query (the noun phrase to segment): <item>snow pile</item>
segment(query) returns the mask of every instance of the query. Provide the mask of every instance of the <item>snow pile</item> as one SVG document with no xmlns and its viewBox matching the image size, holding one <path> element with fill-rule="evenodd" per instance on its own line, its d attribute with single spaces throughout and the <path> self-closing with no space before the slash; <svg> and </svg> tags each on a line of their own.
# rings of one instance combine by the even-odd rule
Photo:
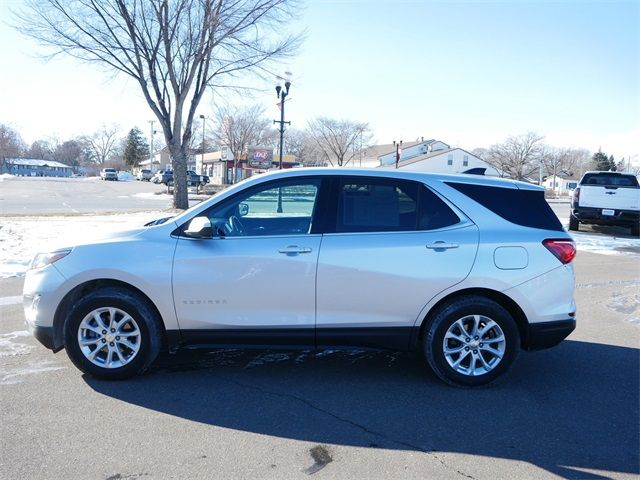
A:
<svg viewBox="0 0 640 480">
<path fill-rule="evenodd" d="M 167 216 L 166 212 L 143 212 L 129 214 L 107 215 L 59 216 L 43 217 L 10 217 L 0 218 L 0 278 L 6 278 L 24 275 L 35 253 L 50 251 L 58 247 L 70 246 L 100 237 L 108 233 L 140 227 L 152 220 Z"/>
<path fill-rule="evenodd" d="M 0 175 L 0 182 L 1 182 L 5 179 L 14 178 L 14 175 L 8 174 L 9 173 L 5 173 Z"/>
</svg>

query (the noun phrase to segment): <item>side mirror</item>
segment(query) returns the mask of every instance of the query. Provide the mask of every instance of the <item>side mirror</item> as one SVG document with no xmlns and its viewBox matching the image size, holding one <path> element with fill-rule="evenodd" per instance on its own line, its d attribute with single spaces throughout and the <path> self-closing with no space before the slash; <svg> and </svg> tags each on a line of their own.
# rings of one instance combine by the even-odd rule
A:
<svg viewBox="0 0 640 480">
<path fill-rule="evenodd" d="M 249 212 L 249 205 L 246 203 L 240 203 L 238 207 L 239 215 L 242 216 L 246 216 Z"/>
<path fill-rule="evenodd" d="M 187 237 L 202 239 L 208 239 L 213 238 L 213 232 L 211 223 L 209 219 L 205 216 L 199 216 L 192 219 L 184 233 Z"/>
</svg>

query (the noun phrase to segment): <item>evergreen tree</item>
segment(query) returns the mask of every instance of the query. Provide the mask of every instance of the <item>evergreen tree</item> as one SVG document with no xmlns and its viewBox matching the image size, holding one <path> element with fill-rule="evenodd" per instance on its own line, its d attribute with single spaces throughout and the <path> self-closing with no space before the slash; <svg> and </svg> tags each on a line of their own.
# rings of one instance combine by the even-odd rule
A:
<svg viewBox="0 0 640 480">
<path fill-rule="evenodd" d="M 593 166 L 594 170 L 605 171 L 613 170 L 614 172 L 616 169 L 616 165 L 613 156 L 609 157 L 604 153 L 600 150 L 594 154 L 592 158 Z"/>
<path fill-rule="evenodd" d="M 617 165 L 616 163 L 613 155 L 611 155 L 609 156 L 609 160 L 610 170 L 613 171 L 617 171 Z"/>
<path fill-rule="evenodd" d="M 127 165 L 131 167 L 135 167 L 139 165 L 140 161 L 147 159 L 149 156 L 149 147 L 141 131 L 136 126 L 128 133 L 124 155 L 124 159 Z"/>
</svg>

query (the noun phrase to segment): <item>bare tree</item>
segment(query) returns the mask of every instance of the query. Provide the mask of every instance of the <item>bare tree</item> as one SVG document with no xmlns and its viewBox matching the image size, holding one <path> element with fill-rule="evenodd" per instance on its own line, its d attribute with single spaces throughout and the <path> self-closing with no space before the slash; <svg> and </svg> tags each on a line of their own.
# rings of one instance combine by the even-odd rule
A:
<svg viewBox="0 0 640 480">
<path fill-rule="evenodd" d="M 471 151 L 472 154 L 482 160 L 486 161 L 489 155 L 489 151 L 487 148 L 479 147 L 472 150 Z"/>
<path fill-rule="evenodd" d="M 239 159 L 246 158 L 249 146 L 273 146 L 275 133 L 271 126 L 271 121 L 264 116 L 264 109 L 258 106 L 248 107 L 241 107 L 225 106 L 218 109 L 215 115 L 215 139 L 222 146 L 227 146 L 234 157 L 233 184 L 236 180 L 237 163 Z"/>
<path fill-rule="evenodd" d="M 33 142 L 27 151 L 26 154 L 27 157 L 33 159 L 49 160 L 53 160 L 53 152 L 54 148 L 49 140 L 40 139 Z"/>
<path fill-rule="evenodd" d="M 75 139 L 68 140 L 61 143 L 55 148 L 54 155 L 55 160 L 73 167 L 77 172 L 77 169 L 86 158 L 86 154 L 85 147 L 81 140 Z"/>
<path fill-rule="evenodd" d="M 110 69 L 130 76 L 137 81 L 147 102 L 159 121 L 172 159 L 175 183 L 174 204 L 175 208 L 188 208 L 186 169 L 188 148 L 192 134 L 192 125 L 197 108 L 208 86 L 218 86 L 229 76 L 249 70 L 256 72 L 263 71 L 271 61 L 291 54 L 301 38 L 282 34 L 283 27 L 292 15 L 294 0 L 103 0 L 99 1 L 27 0 L 27 11 L 19 15 L 22 31 L 46 45 L 54 48 L 56 53 L 65 53 L 87 62 L 97 62 Z"/>
<path fill-rule="evenodd" d="M 332 165 L 345 166 L 357 156 L 359 144 L 367 145 L 372 137 L 368 124 L 344 120 L 337 120 L 324 117 L 320 117 L 309 122 L 307 131 L 327 160 Z"/>
<path fill-rule="evenodd" d="M 587 150 L 581 149 L 562 148 L 552 147 L 545 147 L 543 154 L 543 164 L 547 175 L 554 175 L 562 174 L 568 176 L 576 176 L 579 178 L 583 174 L 591 160 L 591 154 Z"/>
<path fill-rule="evenodd" d="M 328 163 L 325 154 L 319 148 L 317 144 L 307 131 L 295 129 L 288 129 L 285 134 L 285 151 L 290 154 L 295 156 L 297 161 L 306 166 L 324 166 Z"/>
<path fill-rule="evenodd" d="M 14 158 L 21 156 L 26 149 L 26 146 L 20 135 L 16 130 L 5 124 L 0 124 L 0 171 L 4 166 L 7 159 Z"/>
<path fill-rule="evenodd" d="M 536 173 L 540 168 L 544 152 L 544 147 L 542 143 L 543 137 L 534 132 L 530 132 L 522 135 L 509 137 L 504 143 L 494 145 L 490 147 L 489 151 L 484 159 L 499 171 L 501 175 L 518 180 L 526 180 Z"/>
<path fill-rule="evenodd" d="M 118 130 L 116 126 L 107 127 L 103 126 L 91 136 L 85 138 L 86 144 L 88 148 L 89 158 L 95 163 L 99 165 L 104 165 L 107 160 L 114 154 L 118 141 Z"/>
</svg>

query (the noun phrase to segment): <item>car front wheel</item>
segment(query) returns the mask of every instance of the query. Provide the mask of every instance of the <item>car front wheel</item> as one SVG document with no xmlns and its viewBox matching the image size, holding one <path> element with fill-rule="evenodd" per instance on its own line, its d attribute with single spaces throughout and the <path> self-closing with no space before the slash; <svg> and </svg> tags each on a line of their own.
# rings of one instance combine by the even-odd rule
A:
<svg viewBox="0 0 640 480">
<path fill-rule="evenodd" d="M 92 292 L 81 299 L 71 312 L 65 326 L 65 348 L 70 359 L 80 370 L 97 378 L 110 379 L 120 379 L 132 377 L 147 369 L 159 352 L 161 335 L 157 315 L 144 299 L 134 293 L 122 288 L 104 288 Z"/>
<path fill-rule="evenodd" d="M 519 351 L 520 339 L 517 326 L 511 315 L 502 306 L 490 299 L 478 296 L 468 296 L 454 300 L 438 310 L 428 326 L 424 336 L 424 353 L 429 364 L 438 377 L 453 386 L 472 387 L 493 383 L 507 372 L 513 363 Z"/>
</svg>

